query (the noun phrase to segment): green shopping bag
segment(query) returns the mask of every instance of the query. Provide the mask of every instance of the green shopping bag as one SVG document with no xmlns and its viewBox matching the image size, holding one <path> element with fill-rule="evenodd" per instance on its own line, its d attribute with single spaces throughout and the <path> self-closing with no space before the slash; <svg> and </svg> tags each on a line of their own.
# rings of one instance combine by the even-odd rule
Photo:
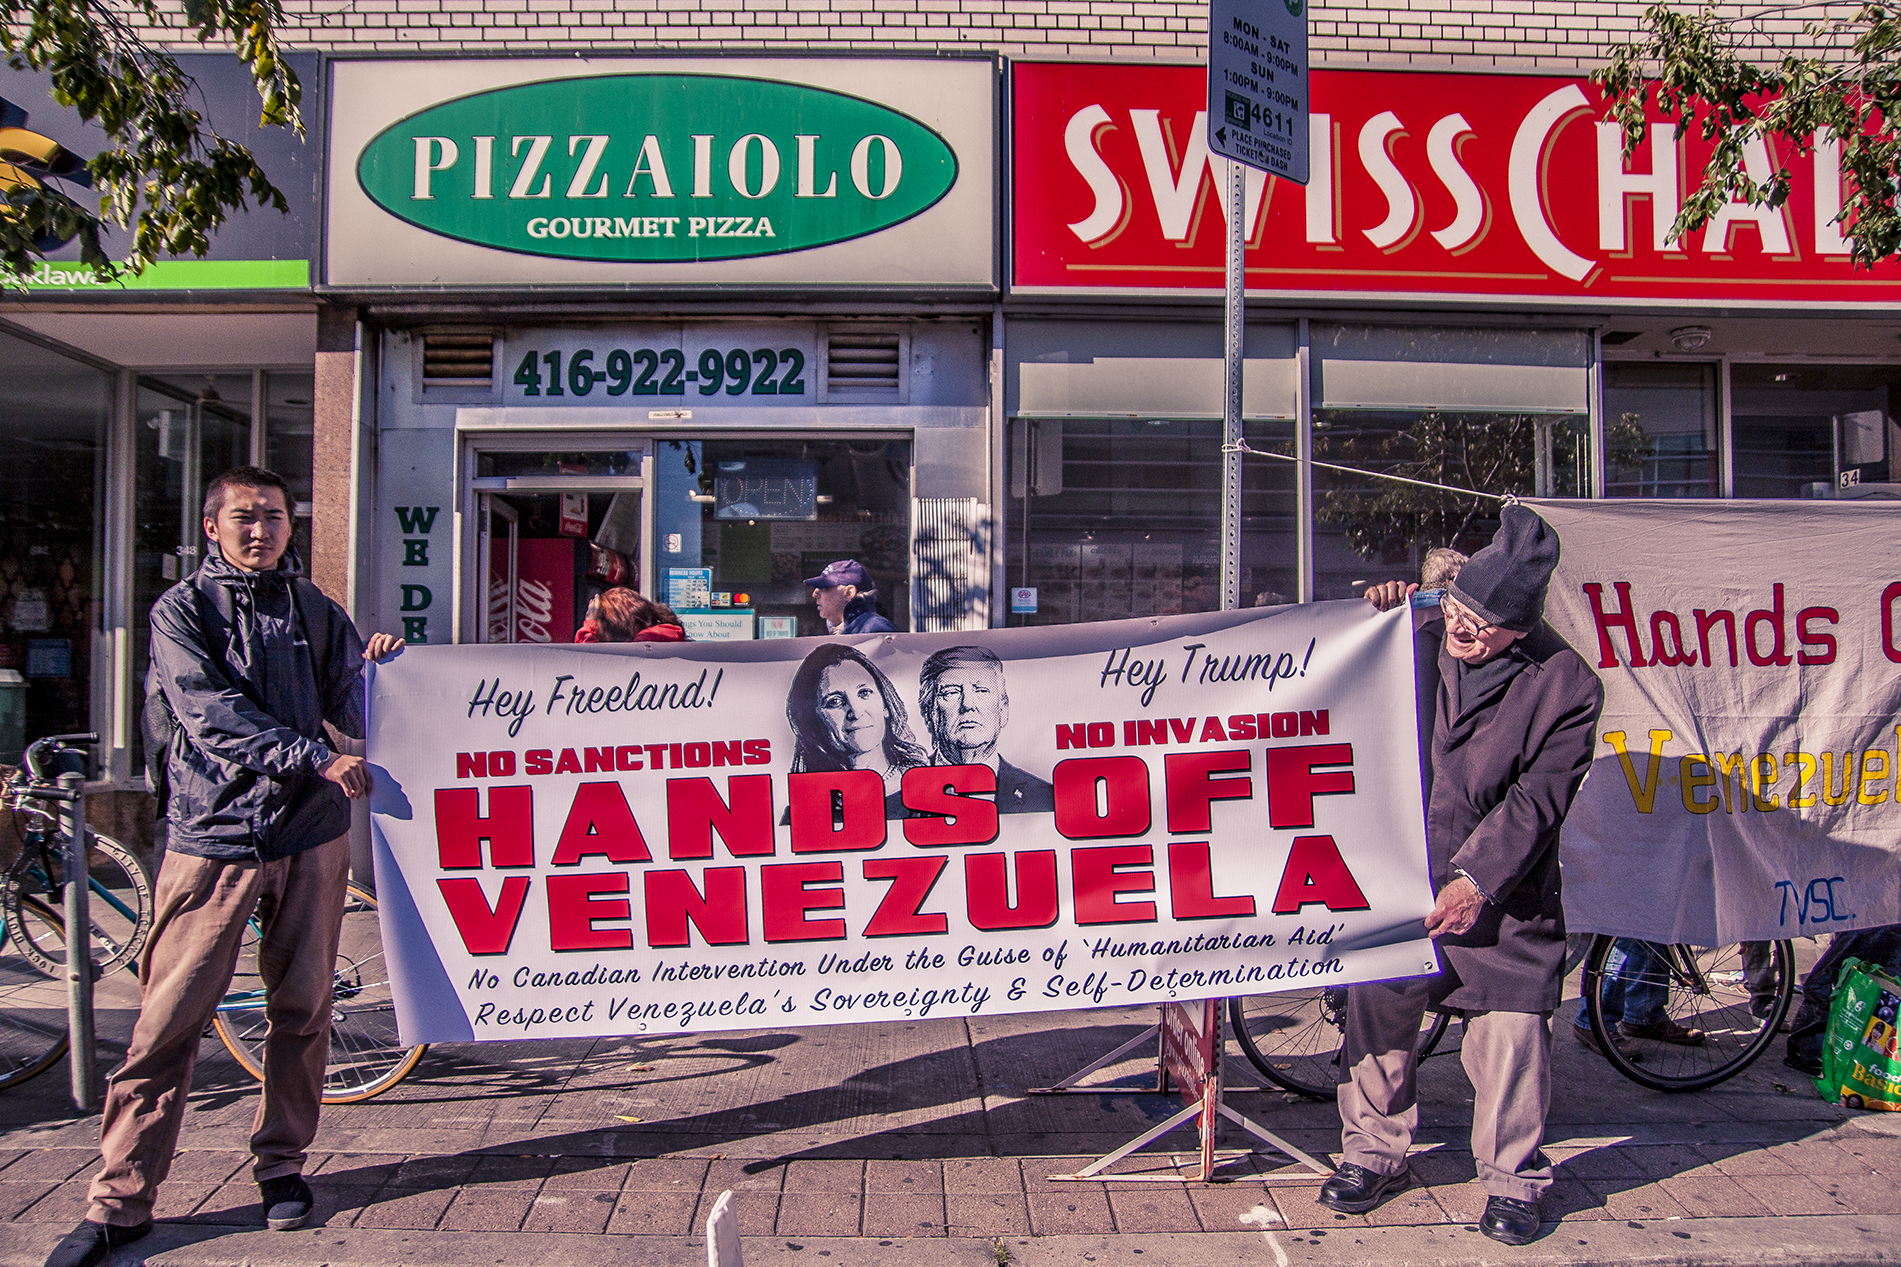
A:
<svg viewBox="0 0 1901 1267">
<path fill-rule="evenodd" d="M 1897 1022 L 1901 1009 L 1901 983 L 1860 959 L 1848 958 L 1843 963 L 1830 1004 L 1830 1017 L 1822 1057 L 1823 1073 L 1814 1080 L 1818 1093 L 1826 1100 L 1853 1108 L 1901 1111 L 1901 1055 L 1897 1042 Z"/>
</svg>

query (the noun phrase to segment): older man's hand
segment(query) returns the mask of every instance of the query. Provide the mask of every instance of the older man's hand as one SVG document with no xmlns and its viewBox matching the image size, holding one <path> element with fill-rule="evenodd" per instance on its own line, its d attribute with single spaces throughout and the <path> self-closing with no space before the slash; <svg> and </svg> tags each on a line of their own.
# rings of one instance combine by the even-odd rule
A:
<svg viewBox="0 0 1901 1267">
<path fill-rule="evenodd" d="M 1420 588 L 1417 584 L 1401 582 L 1396 580 L 1368 586 L 1363 595 L 1381 612 L 1389 611 L 1404 603 Z"/>
<path fill-rule="evenodd" d="M 1425 928 L 1430 936 L 1436 938 L 1445 935 L 1458 935 L 1468 932 L 1474 926 L 1486 900 L 1472 881 L 1463 876 L 1457 876 L 1441 890 L 1433 908 L 1424 921 Z"/>
</svg>

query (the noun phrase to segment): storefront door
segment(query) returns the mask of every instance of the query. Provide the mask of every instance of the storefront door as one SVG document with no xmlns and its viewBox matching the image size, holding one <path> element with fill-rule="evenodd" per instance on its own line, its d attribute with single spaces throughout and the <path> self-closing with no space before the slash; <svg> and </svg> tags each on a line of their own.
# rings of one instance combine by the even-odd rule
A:
<svg viewBox="0 0 1901 1267">
<path fill-rule="evenodd" d="M 651 472 L 651 447 L 646 441 L 613 439 L 611 448 L 573 448 L 538 437 L 510 437 L 505 441 L 483 442 L 472 452 L 471 500 L 477 535 L 474 556 L 475 637 L 481 642 L 558 643 L 573 641 L 593 595 L 612 585 L 651 592 L 651 509 L 646 495 Z"/>
</svg>

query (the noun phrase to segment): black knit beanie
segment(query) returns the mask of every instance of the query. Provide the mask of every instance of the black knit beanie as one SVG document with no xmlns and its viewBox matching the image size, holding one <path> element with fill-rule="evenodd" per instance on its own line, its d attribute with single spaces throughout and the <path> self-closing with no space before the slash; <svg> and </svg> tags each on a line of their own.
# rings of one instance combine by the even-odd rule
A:
<svg viewBox="0 0 1901 1267">
<path fill-rule="evenodd" d="M 1453 598 L 1486 622 L 1514 632 L 1529 632 L 1541 618 L 1549 581 L 1559 559 L 1560 545 L 1556 531 L 1532 510 L 1520 504 L 1508 504 L 1503 508 L 1500 527 L 1491 544 L 1472 555 L 1448 587 Z"/>
</svg>

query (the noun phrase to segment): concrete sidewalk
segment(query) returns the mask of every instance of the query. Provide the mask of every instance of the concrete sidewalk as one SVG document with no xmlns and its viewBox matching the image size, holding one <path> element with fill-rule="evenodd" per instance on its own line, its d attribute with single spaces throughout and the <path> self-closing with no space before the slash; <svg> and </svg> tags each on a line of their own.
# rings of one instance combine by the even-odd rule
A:
<svg viewBox="0 0 1901 1267">
<path fill-rule="evenodd" d="M 1482 1202 L 1465 1136 L 1472 1093 L 1456 1058 L 1435 1056 L 1422 1067 L 1422 1120 L 1413 1186 L 1367 1217 L 1338 1216 L 1313 1202 L 1314 1185 L 1268 1187 L 1259 1160 L 1235 1161 L 1211 1184 L 1053 1182 L 1141 1132 L 1180 1103 L 1136 1089 L 1149 1067 L 1137 1060 L 1105 1072 L 1124 1084 L 1084 1096 L 1027 1096 L 1115 1046 L 1153 1019 L 1149 1010 L 1059 1013 L 712 1035 L 437 1047 L 407 1082 L 373 1103 L 329 1109 L 308 1169 L 320 1203 L 311 1229 L 266 1233 L 244 1150 L 257 1090 L 213 1039 L 205 1042 L 182 1150 L 162 1194 L 159 1231 L 114 1260 L 194 1267 L 219 1265 L 680 1264 L 704 1262 L 703 1223 L 715 1196 L 733 1189 L 748 1261 L 853 1264 L 1257 1263 L 1414 1262 L 1874 1263 L 1901 1259 L 1901 1120 L 1828 1106 L 1772 1052 L 1744 1076 L 1708 1093 L 1670 1097 L 1634 1086 L 1560 1032 L 1549 1150 L 1559 1167 L 1541 1241 L 1514 1251 L 1476 1234 Z M 0 1263 L 34 1266 L 79 1217 L 96 1156 L 97 1119 L 73 1117 L 58 1070 L 0 1098 Z M 1323 1158 L 1339 1146 L 1334 1108 L 1273 1092 L 1237 1092 L 1231 1104 Z M 130 1024 L 130 998 L 115 983 L 102 1023 L 114 1064 Z M 1188 1159 L 1165 1151 L 1142 1154 L 1117 1170 L 1166 1170 Z M 1237 1060 L 1234 1081 L 1259 1081 Z M 1189 1150 L 1192 1131 L 1163 1142 Z"/>
</svg>

